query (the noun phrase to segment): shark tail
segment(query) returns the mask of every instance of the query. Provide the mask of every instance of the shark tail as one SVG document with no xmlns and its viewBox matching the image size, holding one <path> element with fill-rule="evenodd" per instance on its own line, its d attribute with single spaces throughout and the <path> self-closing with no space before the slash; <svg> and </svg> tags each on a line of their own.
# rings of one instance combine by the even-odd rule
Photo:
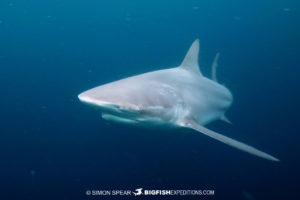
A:
<svg viewBox="0 0 300 200">
<path fill-rule="evenodd" d="M 212 80 L 215 80 L 213 81 L 218 82 L 216 73 L 217 73 L 218 62 L 220 54 L 221 53 L 217 53 L 212 64 Z"/>
<path fill-rule="evenodd" d="M 220 55 L 220 53 L 217 53 L 215 56 L 215 57 L 212 64 L 212 80 L 216 82 L 218 82 L 217 77 L 217 72 L 218 62 Z M 232 124 L 232 123 L 225 115 L 220 118 L 221 120 L 230 124 Z"/>
</svg>

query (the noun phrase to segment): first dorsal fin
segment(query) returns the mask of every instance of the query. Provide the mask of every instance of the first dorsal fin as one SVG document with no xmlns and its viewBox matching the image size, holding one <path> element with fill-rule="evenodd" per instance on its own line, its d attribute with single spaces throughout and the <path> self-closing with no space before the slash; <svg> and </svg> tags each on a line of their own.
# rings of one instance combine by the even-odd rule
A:
<svg viewBox="0 0 300 200">
<path fill-rule="evenodd" d="M 190 71 L 194 73 L 198 73 L 198 74 L 202 75 L 201 71 L 200 71 L 198 63 L 199 47 L 199 39 L 196 39 L 191 46 L 188 51 L 183 61 L 180 66 L 182 68 L 186 70 Z"/>
</svg>

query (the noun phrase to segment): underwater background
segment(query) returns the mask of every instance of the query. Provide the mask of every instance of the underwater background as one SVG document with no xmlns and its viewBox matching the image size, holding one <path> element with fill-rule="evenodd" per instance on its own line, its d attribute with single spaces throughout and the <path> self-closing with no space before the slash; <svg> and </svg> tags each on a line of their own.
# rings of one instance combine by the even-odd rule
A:
<svg viewBox="0 0 300 200">
<path fill-rule="evenodd" d="M 84 192 L 89 189 L 105 190 L 166 189 L 178 189 L 215 190 L 214 196 L 197 196 L 193 198 L 217 199 L 299 199 L 300 175 L 300 137 L 299 133 L 300 71 L 300 2 L 296 0 L 230 1 L 210 0 L 44 0 L 0 0 L 0 180 L 0 199 L 100 199 L 104 196 L 87 197 Z M 233 125 L 218 121 L 210 124 L 208 128 L 253 146 L 278 158 L 281 162 L 273 162 L 256 157 L 228 146 L 194 131 L 164 131 L 143 129 L 111 123 L 103 120 L 99 112 L 79 102 L 77 95 L 83 91 L 105 83 L 138 74 L 179 65 L 190 45 L 196 38 L 200 38 L 200 67 L 205 77 L 211 77 L 211 63 L 217 51 L 221 53 L 217 75 L 220 82 L 226 85 L 233 93 L 234 101 L 227 114 Z M 187 199 L 187 197 L 176 196 L 171 198 Z"/>
</svg>

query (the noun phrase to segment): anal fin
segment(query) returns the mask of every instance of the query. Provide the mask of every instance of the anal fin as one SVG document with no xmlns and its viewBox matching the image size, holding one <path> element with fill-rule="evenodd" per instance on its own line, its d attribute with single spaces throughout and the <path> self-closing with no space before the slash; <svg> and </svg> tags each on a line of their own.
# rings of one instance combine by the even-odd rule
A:
<svg viewBox="0 0 300 200">
<path fill-rule="evenodd" d="M 220 118 L 221 120 L 230 124 L 232 124 L 232 123 L 225 115 Z"/>
<path fill-rule="evenodd" d="M 275 161 L 280 161 L 280 160 L 272 156 L 253 147 L 243 143 L 230 138 L 213 131 L 206 128 L 200 125 L 193 121 L 185 123 L 184 122 L 184 126 L 195 130 L 204 134 L 219 141 L 236 148 L 243 151 L 247 152 L 251 154 L 268 160 Z"/>
</svg>

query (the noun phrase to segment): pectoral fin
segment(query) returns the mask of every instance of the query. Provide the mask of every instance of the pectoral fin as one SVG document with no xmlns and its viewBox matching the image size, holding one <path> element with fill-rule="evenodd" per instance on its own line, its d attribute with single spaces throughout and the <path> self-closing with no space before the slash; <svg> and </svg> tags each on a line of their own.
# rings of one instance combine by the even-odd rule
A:
<svg viewBox="0 0 300 200">
<path fill-rule="evenodd" d="M 192 121 L 192 122 L 183 123 L 186 124 L 183 126 L 193 129 L 206 135 L 219 141 L 224 143 L 241 150 L 257 156 L 259 157 L 273 161 L 278 161 L 280 160 L 270 155 L 255 148 L 238 141 L 235 140 L 220 134 L 206 128 Z"/>
</svg>

